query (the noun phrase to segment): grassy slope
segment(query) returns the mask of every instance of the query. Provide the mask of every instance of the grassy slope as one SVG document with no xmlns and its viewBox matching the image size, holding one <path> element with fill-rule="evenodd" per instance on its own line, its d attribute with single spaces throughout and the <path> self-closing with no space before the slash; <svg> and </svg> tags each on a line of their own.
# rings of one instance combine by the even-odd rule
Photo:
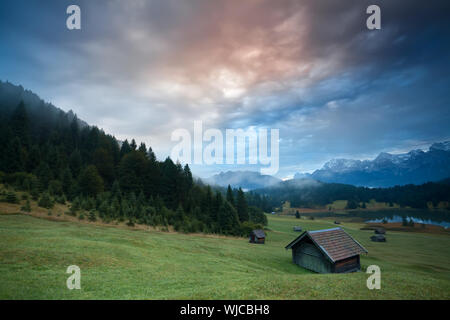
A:
<svg viewBox="0 0 450 320">
<path fill-rule="evenodd" d="M 0 215 L 0 299 L 239 299 L 418 299 L 450 299 L 450 237 L 443 235 L 397 232 L 388 232 L 388 243 L 375 243 L 368 241 L 372 232 L 359 230 L 360 224 L 346 223 L 342 226 L 369 250 L 369 255 L 361 257 L 364 270 L 370 264 L 380 265 L 382 273 L 382 290 L 368 290 L 366 286 L 367 273 L 321 275 L 312 273 L 293 264 L 290 251 L 285 251 L 284 246 L 299 234 L 292 231 L 292 226 L 299 224 L 308 229 L 330 228 L 335 226 L 328 220 L 297 220 L 287 217 L 268 216 L 270 231 L 265 245 L 251 245 L 246 239 L 170 233 L 127 229 L 74 222 L 51 221 L 23 215 Z M 67 290 L 66 285 L 66 267 L 73 264 L 80 266 L 82 274 L 80 290 Z"/>
</svg>

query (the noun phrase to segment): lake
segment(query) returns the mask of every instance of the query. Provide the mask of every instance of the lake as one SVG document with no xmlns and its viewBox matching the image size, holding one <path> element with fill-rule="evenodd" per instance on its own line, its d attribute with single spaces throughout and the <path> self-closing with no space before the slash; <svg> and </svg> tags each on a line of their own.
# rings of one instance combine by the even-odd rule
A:
<svg viewBox="0 0 450 320">
<path fill-rule="evenodd" d="M 344 213 L 325 212 L 314 214 L 317 217 L 354 217 L 363 218 L 365 222 L 372 223 L 382 223 L 384 219 L 389 223 L 401 223 L 404 216 L 409 222 L 410 218 L 414 223 L 436 225 L 441 226 L 446 228 L 450 227 L 450 212 L 442 210 L 396 209 L 388 209 L 386 210 L 357 210 Z"/>
</svg>

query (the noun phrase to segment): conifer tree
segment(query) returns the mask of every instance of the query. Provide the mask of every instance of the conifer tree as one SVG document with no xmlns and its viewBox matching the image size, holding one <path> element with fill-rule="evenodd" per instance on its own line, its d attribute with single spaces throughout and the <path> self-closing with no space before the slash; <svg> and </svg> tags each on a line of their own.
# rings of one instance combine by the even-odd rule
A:
<svg viewBox="0 0 450 320">
<path fill-rule="evenodd" d="M 53 207 L 54 203 L 50 196 L 46 191 L 45 194 L 44 192 L 39 200 L 38 205 L 39 206 L 47 209 L 51 209 Z"/>
<path fill-rule="evenodd" d="M 16 193 L 12 191 L 11 191 L 6 194 L 6 202 L 11 203 L 18 203 L 18 199 Z"/>
<path fill-rule="evenodd" d="M 240 233 L 239 219 L 238 218 L 237 213 L 233 206 L 226 200 L 219 210 L 219 227 L 221 232 L 225 234 L 236 235 Z"/>
<path fill-rule="evenodd" d="M 130 152 L 131 152 L 131 148 L 129 143 L 127 139 L 122 143 L 122 145 L 120 151 L 120 158 L 124 158 L 122 157 L 124 156 Z"/>
<path fill-rule="evenodd" d="M 236 207 L 240 222 L 248 221 L 249 219 L 248 211 L 248 207 L 243 190 L 240 188 L 239 188 L 237 196 L 236 205 Z"/>
<path fill-rule="evenodd" d="M 81 193 L 87 196 L 95 196 L 103 191 L 103 180 L 100 176 L 95 166 L 91 165 L 84 169 L 80 175 L 79 180 L 79 186 Z"/>
<path fill-rule="evenodd" d="M 63 193 L 69 196 L 71 195 L 72 188 L 73 182 L 72 175 L 70 170 L 69 167 L 65 167 L 65 168 L 62 172 L 61 180 L 62 184 Z"/>
<path fill-rule="evenodd" d="M 72 176 L 76 178 L 80 173 L 82 166 L 82 161 L 80 151 L 76 149 L 71 153 L 69 161 L 69 165 L 71 170 Z"/>
<path fill-rule="evenodd" d="M 192 173 L 187 163 L 184 167 L 184 176 L 186 183 L 187 190 L 190 190 L 192 188 L 193 184 L 193 180 Z"/>
<path fill-rule="evenodd" d="M 22 211 L 27 212 L 31 212 L 31 205 L 29 199 L 27 199 L 25 203 L 21 208 Z"/>
<path fill-rule="evenodd" d="M 93 210 L 92 209 L 89 213 L 88 220 L 92 222 L 96 221 L 97 220 L 95 211 Z"/>
<path fill-rule="evenodd" d="M 29 122 L 27 113 L 25 105 L 23 101 L 21 101 L 14 111 L 11 117 L 10 124 L 13 129 L 14 134 L 25 147 L 29 147 L 30 143 L 29 130 Z"/>
<path fill-rule="evenodd" d="M 230 185 L 228 185 L 226 199 L 231 205 L 235 206 L 235 204 L 234 199 L 233 192 Z"/>
<path fill-rule="evenodd" d="M 131 139 L 133 140 L 131 141 L 130 146 L 132 151 L 136 151 L 137 147 L 137 145 L 135 139 Z"/>
<path fill-rule="evenodd" d="M 121 192 L 119 184 L 120 183 L 116 180 L 115 180 L 112 186 L 111 191 L 111 196 L 113 199 L 117 199 L 120 200 L 121 198 Z"/>
<path fill-rule="evenodd" d="M 147 153 L 147 149 L 145 143 L 141 142 L 140 147 L 139 145 L 138 151 L 144 154 L 145 156 Z"/>
</svg>

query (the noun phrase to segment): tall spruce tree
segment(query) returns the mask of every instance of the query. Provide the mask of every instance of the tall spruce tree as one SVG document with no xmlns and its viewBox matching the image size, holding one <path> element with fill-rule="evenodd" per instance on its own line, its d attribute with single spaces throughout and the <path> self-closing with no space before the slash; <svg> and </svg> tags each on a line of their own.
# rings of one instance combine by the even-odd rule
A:
<svg viewBox="0 0 450 320">
<path fill-rule="evenodd" d="M 226 200 L 233 206 L 235 206 L 234 197 L 233 192 L 230 185 L 228 185 L 226 197 Z"/>
<path fill-rule="evenodd" d="M 241 188 L 239 188 L 237 196 L 236 204 L 236 208 L 239 218 L 240 222 L 248 221 L 249 220 L 248 207 L 244 192 L 243 191 Z"/>
<path fill-rule="evenodd" d="M 78 184 L 80 188 L 81 193 L 87 196 L 91 196 L 95 197 L 98 194 L 103 191 L 103 180 L 99 174 L 95 166 L 91 165 L 83 170 L 80 175 Z"/>
<path fill-rule="evenodd" d="M 21 144 L 26 147 L 30 147 L 29 125 L 29 121 L 25 105 L 23 101 L 21 101 L 14 111 L 11 117 L 10 124 L 14 134 L 20 140 Z"/>
<path fill-rule="evenodd" d="M 127 154 L 132 151 L 132 150 L 129 143 L 127 139 L 124 141 L 123 141 L 120 151 L 120 158 L 122 158 Z"/>
<path fill-rule="evenodd" d="M 240 229 L 239 221 L 237 213 L 234 207 L 226 200 L 221 207 L 219 211 L 219 228 L 222 233 L 226 234 L 235 235 L 239 235 Z"/>
</svg>

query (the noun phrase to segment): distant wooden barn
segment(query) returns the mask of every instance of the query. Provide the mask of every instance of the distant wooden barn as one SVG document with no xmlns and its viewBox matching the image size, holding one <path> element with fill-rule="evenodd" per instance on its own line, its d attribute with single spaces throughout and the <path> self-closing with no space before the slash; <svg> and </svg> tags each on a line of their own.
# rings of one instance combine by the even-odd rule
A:
<svg viewBox="0 0 450 320">
<path fill-rule="evenodd" d="M 307 269 L 320 273 L 339 273 L 352 272 L 360 270 L 360 254 L 367 253 L 366 249 L 340 227 L 336 228 L 313 231 L 306 231 L 286 246 L 285 249 L 292 249 L 292 254 L 293 262 Z"/>
<path fill-rule="evenodd" d="M 382 234 L 376 234 L 370 237 L 371 241 L 378 242 L 386 242 L 386 237 Z"/>
<path fill-rule="evenodd" d="M 251 243 L 264 244 L 265 242 L 265 238 L 266 236 L 263 230 L 259 229 L 255 229 L 250 233 L 249 242 Z"/>
</svg>

